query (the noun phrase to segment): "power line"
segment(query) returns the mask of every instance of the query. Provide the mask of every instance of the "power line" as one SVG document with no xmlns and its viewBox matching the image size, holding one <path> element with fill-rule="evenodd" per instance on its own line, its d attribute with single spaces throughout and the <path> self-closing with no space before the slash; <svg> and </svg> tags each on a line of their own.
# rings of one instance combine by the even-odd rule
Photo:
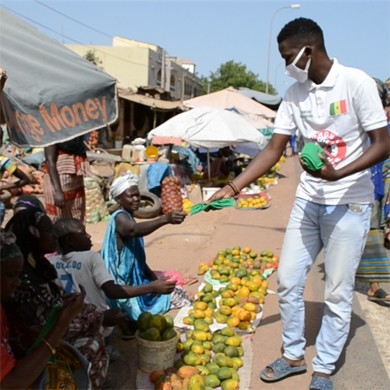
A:
<svg viewBox="0 0 390 390">
<path fill-rule="evenodd" d="M 133 64 L 138 66 L 147 67 L 146 65 L 125 59 L 110 53 L 108 53 L 99 48 L 84 44 L 83 43 L 72 38 L 51 28 L 36 21 L 6 6 L 2 5 L 2 7 L 12 12 L 26 20 L 27 20 L 47 30 L 52 32 L 57 35 L 64 37 L 73 42 L 80 45 L 88 48 L 91 50 L 97 51 L 102 53 L 113 58 L 115 58 L 128 63 Z"/>
<path fill-rule="evenodd" d="M 112 39 L 114 39 L 114 36 L 99 30 L 84 23 L 56 9 L 55 8 L 48 5 L 39 0 L 34 0 L 34 1 L 43 6 L 62 16 L 79 24 L 91 30 L 99 33 L 103 35 Z M 126 40 L 128 40 L 125 38 L 117 37 L 117 39 Z M 72 38 L 67 38 L 70 39 Z"/>
<path fill-rule="evenodd" d="M 111 35 L 94 28 L 72 17 L 67 15 L 60 11 L 38 0 L 33 0 L 37 3 L 43 6 L 60 15 L 81 25 L 91 30 L 101 34 L 107 37 L 112 38 L 114 37 Z"/>
</svg>

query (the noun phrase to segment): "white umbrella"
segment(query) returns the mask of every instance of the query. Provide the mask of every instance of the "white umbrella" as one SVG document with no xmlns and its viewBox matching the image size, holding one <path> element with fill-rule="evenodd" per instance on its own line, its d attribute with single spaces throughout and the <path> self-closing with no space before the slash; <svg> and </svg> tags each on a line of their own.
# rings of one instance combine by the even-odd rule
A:
<svg viewBox="0 0 390 390">
<path fill-rule="evenodd" d="M 245 143 L 254 143 L 260 145 L 265 144 L 265 137 L 250 123 L 241 115 L 231 111 L 204 106 L 202 106 L 177 115 L 165 122 L 148 133 L 148 138 L 153 143 L 153 136 L 164 137 L 174 137 L 179 138 L 184 141 L 193 146 L 207 149 L 214 148 L 220 148 Z"/>
</svg>

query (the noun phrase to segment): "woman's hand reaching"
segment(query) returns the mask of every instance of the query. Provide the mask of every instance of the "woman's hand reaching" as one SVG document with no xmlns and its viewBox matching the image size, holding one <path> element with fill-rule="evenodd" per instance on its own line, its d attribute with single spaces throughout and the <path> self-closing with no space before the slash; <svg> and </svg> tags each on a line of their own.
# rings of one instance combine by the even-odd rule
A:
<svg viewBox="0 0 390 390">
<path fill-rule="evenodd" d="M 168 220 L 170 224 L 180 224 L 183 222 L 187 215 L 184 211 L 177 210 L 173 210 L 172 212 L 167 215 L 168 216 Z"/>
<path fill-rule="evenodd" d="M 165 278 L 158 279 L 151 282 L 150 285 L 153 289 L 154 292 L 160 294 L 169 294 L 174 290 L 176 283 L 172 281 L 168 281 L 167 278 L 163 277 Z"/>
</svg>

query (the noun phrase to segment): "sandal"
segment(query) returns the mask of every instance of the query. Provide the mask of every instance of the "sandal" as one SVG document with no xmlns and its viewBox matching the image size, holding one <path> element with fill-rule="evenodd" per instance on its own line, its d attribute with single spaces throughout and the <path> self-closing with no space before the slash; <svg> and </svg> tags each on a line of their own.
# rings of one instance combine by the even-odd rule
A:
<svg viewBox="0 0 390 390">
<path fill-rule="evenodd" d="M 321 376 L 313 376 L 311 381 L 310 383 L 309 390 L 333 390 L 333 386 L 332 381 L 328 378 Z"/>
<path fill-rule="evenodd" d="M 307 368 L 306 364 L 299 366 L 290 366 L 285 359 L 282 357 L 274 361 L 274 362 L 267 366 L 261 371 L 259 376 L 263 381 L 268 382 L 275 382 L 292 375 L 300 374 L 306 372 Z M 267 375 L 267 370 L 272 370 L 274 375 L 272 377 Z"/>
<path fill-rule="evenodd" d="M 380 288 L 376 290 L 373 296 L 368 296 L 368 298 L 367 298 L 369 301 L 386 302 L 390 301 L 390 296 L 387 292 Z"/>
</svg>

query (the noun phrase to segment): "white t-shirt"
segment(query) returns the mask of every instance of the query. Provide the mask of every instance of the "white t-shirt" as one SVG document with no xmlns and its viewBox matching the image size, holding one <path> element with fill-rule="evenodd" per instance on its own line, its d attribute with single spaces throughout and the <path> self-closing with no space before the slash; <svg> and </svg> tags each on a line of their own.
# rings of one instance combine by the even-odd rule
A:
<svg viewBox="0 0 390 390">
<path fill-rule="evenodd" d="M 85 288 L 86 292 L 85 303 L 94 304 L 100 311 L 104 311 L 109 308 L 106 302 L 106 297 L 101 287 L 105 282 L 113 280 L 106 267 L 103 259 L 99 253 L 91 251 L 84 251 L 80 252 L 71 252 L 65 255 L 58 255 L 50 257 L 49 260 L 54 266 L 58 274 L 58 277 L 67 293 L 80 292 L 79 284 Z"/>
<path fill-rule="evenodd" d="M 287 90 L 284 98 L 278 110 L 273 133 L 293 135 L 297 128 L 304 142 L 316 142 L 323 147 L 328 158 L 336 170 L 350 163 L 360 157 L 370 144 L 367 132 L 376 129 L 387 126 L 386 115 L 379 97 L 376 82 L 364 72 L 358 69 L 342 66 L 334 59 L 333 65 L 328 75 L 321 85 L 317 85 L 309 79 L 304 83 L 295 83 Z M 373 185 L 370 176 L 370 170 L 365 170 L 333 182 L 316 178 L 303 171 L 297 190 L 296 196 L 321 204 L 333 205 L 355 203 L 370 203 L 374 201 Z"/>
</svg>

